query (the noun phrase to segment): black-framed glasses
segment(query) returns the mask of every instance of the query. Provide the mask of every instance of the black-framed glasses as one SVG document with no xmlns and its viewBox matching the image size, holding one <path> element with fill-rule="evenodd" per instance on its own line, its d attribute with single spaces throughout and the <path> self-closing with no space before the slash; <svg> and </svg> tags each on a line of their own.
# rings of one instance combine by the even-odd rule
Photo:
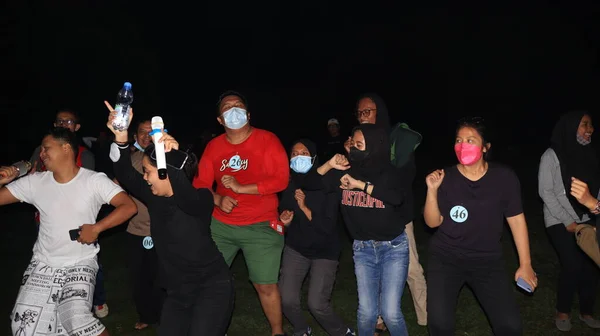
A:
<svg viewBox="0 0 600 336">
<path fill-rule="evenodd" d="M 358 110 L 355 113 L 356 117 L 358 117 L 359 118 L 365 116 L 363 117 L 369 118 L 372 112 L 378 110 L 376 109 L 366 108 L 368 109 Z"/>
<path fill-rule="evenodd" d="M 55 119 L 55 124 L 59 126 L 69 126 L 75 124 L 75 122 L 74 120 L 66 119 L 57 119 L 56 121 Z"/>
</svg>

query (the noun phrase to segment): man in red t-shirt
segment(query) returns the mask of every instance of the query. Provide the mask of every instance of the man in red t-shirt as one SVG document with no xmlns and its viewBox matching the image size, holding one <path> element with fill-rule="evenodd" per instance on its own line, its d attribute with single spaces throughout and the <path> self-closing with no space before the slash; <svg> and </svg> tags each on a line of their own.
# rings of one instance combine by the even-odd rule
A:
<svg viewBox="0 0 600 336">
<path fill-rule="evenodd" d="M 289 164 L 286 152 L 279 139 L 273 133 L 252 127 L 248 123 L 249 115 L 245 98 L 237 92 L 228 91 L 221 95 L 218 104 L 218 122 L 224 126 L 225 133 L 213 139 L 207 144 L 199 164 L 199 173 L 193 183 L 195 187 L 211 189 L 216 181 L 217 189 L 213 192 L 215 205 L 211 226 L 212 237 L 229 266 L 239 250 L 243 252 L 249 273 L 249 277 L 257 291 L 265 314 L 270 323 L 273 335 L 283 335 L 281 299 L 277 284 L 279 273 L 281 255 L 284 244 L 283 229 L 278 220 L 278 202 L 277 193 L 285 189 L 289 180 Z"/>
</svg>

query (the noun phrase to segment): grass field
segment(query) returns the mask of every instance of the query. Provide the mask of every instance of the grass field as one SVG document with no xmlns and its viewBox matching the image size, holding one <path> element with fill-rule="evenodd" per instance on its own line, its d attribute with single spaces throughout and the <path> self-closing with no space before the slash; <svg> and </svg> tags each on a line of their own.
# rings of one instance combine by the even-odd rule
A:
<svg viewBox="0 0 600 336">
<path fill-rule="evenodd" d="M 555 329 L 553 321 L 555 292 L 558 268 L 557 258 L 547 239 L 542 219 L 541 206 L 535 195 L 535 190 L 526 191 L 525 206 L 529 227 L 534 267 L 539 277 L 539 287 L 533 296 L 524 295 L 515 288 L 515 294 L 520 305 L 525 328 L 524 336 L 564 334 Z M 10 335 L 9 316 L 18 289 L 22 274 L 30 258 L 32 245 L 35 238 L 35 230 L 30 207 L 25 205 L 13 205 L 0 208 L 0 221 L 3 231 L 0 240 L 0 252 L 3 257 L 4 268 L 0 293 L 0 315 L 5 317 L 4 322 L 0 328 Z M 101 238 L 102 250 L 100 258 L 105 270 L 107 298 L 111 313 L 103 321 L 113 335 L 155 335 L 155 330 L 133 331 L 133 325 L 136 321 L 136 315 L 130 296 L 125 259 L 125 239 L 122 226 Z M 270 335 L 268 326 L 253 288 L 247 280 L 247 273 L 243 259 L 239 255 L 232 266 L 236 281 L 236 305 L 228 335 L 233 336 L 255 336 Z M 350 245 L 346 238 L 332 300 L 336 311 L 349 323 L 354 325 L 356 320 L 357 297 Z M 465 288 L 462 292 L 456 311 L 457 327 L 456 335 L 492 335 L 486 317 L 469 289 Z M 411 299 L 407 287 L 402 304 L 410 335 L 427 335 L 427 329 L 417 325 Z M 417 219 L 414 225 L 422 263 L 427 264 L 426 246 L 430 234 L 425 229 L 421 219 Z M 507 263 L 511 279 L 517 264 L 516 255 L 510 235 L 505 235 L 504 244 Z M 598 335 L 575 318 L 571 335 Z M 326 335 L 314 320 L 310 320 L 316 335 Z M 533 177 L 531 171 L 520 177 L 522 182 Z M 578 313 L 576 303 L 574 303 L 574 315 Z M 286 331 L 292 331 L 286 321 Z"/>
</svg>

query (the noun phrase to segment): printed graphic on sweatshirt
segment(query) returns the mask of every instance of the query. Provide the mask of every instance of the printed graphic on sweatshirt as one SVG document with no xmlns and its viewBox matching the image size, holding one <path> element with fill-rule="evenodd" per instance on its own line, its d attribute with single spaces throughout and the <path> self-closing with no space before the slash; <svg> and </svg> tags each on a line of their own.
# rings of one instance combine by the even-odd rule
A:
<svg viewBox="0 0 600 336">
<path fill-rule="evenodd" d="M 383 209 L 386 207 L 382 201 L 375 198 L 367 194 L 362 191 L 343 190 L 341 203 L 347 206 L 367 208 L 376 208 Z"/>
<path fill-rule="evenodd" d="M 231 169 L 231 172 L 237 172 L 241 170 L 247 170 L 248 166 L 248 159 L 242 159 L 240 155 L 236 154 L 231 157 L 232 158 L 222 160 L 221 165 L 220 171 L 222 172 L 229 168 Z"/>
</svg>

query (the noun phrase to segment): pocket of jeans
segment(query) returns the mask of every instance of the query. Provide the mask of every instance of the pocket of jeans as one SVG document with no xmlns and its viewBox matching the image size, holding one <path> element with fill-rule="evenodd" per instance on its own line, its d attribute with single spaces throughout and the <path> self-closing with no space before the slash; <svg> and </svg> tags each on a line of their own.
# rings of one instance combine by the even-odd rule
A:
<svg viewBox="0 0 600 336">
<path fill-rule="evenodd" d="M 391 247 L 395 249 L 396 248 L 401 248 L 404 246 L 408 247 L 408 240 L 407 236 L 405 232 L 402 233 L 402 234 L 395 238 L 391 241 L 390 242 Z"/>
<path fill-rule="evenodd" d="M 352 247 L 352 248 L 354 252 L 358 252 L 362 250 L 362 243 L 360 242 L 354 241 Z"/>
</svg>

